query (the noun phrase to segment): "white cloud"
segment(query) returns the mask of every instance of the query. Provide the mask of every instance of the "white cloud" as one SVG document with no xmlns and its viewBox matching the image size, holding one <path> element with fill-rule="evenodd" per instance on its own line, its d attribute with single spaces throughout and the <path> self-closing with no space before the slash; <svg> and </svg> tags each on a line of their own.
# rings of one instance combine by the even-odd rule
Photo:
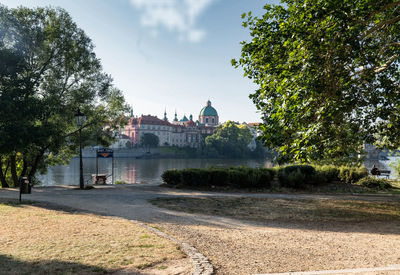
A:
<svg viewBox="0 0 400 275">
<path fill-rule="evenodd" d="M 173 31 L 178 32 L 181 39 L 195 43 L 200 41 L 205 37 L 206 33 L 205 31 L 196 28 L 196 23 L 198 18 L 214 0 L 130 0 L 135 7 L 143 12 L 141 18 L 141 23 L 143 26 L 155 28 L 164 27 L 173 33 Z"/>
</svg>

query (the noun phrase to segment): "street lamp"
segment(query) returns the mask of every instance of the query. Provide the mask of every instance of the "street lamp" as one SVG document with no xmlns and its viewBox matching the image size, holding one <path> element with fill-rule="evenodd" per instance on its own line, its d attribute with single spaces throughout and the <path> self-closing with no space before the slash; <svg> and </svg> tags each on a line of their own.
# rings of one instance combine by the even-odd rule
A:
<svg viewBox="0 0 400 275">
<path fill-rule="evenodd" d="M 82 144 L 81 133 L 82 127 L 86 119 L 85 115 L 82 113 L 81 112 L 79 108 L 78 107 L 77 113 L 74 115 L 75 117 L 76 124 L 79 128 L 79 146 L 80 164 L 80 189 L 84 189 L 83 168 L 82 153 Z"/>
</svg>

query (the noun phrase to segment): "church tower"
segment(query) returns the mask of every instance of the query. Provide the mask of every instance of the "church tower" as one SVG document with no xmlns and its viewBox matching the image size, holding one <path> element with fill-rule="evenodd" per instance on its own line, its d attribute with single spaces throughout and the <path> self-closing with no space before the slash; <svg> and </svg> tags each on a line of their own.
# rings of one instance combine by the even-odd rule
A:
<svg viewBox="0 0 400 275">
<path fill-rule="evenodd" d="M 211 106 L 211 102 L 212 101 L 208 100 L 205 107 L 202 108 L 199 115 L 199 121 L 200 123 L 205 125 L 206 126 L 217 126 L 219 122 L 219 117 L 217 112 L 216 109 Z"/>
</svg>

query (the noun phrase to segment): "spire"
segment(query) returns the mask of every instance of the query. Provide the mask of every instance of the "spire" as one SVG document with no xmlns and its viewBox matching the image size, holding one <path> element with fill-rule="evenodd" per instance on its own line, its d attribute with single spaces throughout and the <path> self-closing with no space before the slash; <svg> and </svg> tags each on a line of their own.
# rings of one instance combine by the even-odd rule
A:
<svg viewBox="0 0 400 275">
<path fill-rule="evenodd" d="M 191 114 L 189 118 L 190 121 L 193 121 L 193 115 Z"/>
<path fill-rule="evenodd" d="M 166 110 L 165 108 L 164 115 L 164 121 L 168 121 Z"/>
<path fill-rule="evenodd" d="M 178 121 L 176 109 L 175 111 L 175 116 L 174 121 Z"/>
<path fill-rule="evenodd" d="M 211 106 L 211 101 L 209 99 L 207 102 L 207 106 Z"/>
<path fill-rule="evenodd" d="M 133 108 L 131 108 L 130 111 L 130 116 L 131 118 L 134 117 L 133 112 Z"/>
</svg>

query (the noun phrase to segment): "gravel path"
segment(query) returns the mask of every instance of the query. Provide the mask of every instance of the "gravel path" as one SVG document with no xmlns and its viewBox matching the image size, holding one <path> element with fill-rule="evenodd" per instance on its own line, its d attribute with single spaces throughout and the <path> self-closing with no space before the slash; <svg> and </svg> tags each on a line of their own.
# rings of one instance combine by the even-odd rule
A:
<svg viewBox="0 0 400 275">
<path fill-rule="evenodd" d="M 159 228 L 179 241 L 189 243 L 210 259 L 212 263 L 217 269 L 217 274 L 245 274 L 336 269 L 377 267 L 400 263 L 400 221 L 348 224 L 344 223 L 298 224 L 270 222 L 263 224 L 252 223 L 226 218 L 176 212 L 158 208 L 150 204 L 147 200 L 160 197 L 188 196 L 192 197 L 209 196 L 226 196 L 233 197 L 246 196 L 262 198 L 343 199 L 399 201 L 399 196 L 357 196 L 347 195 L 343 196 L 321 195 L 267 194 L 228 194 L 205 192 L 172 190 L 154 186 L 132 185 L 106 186 L 87 191 L 77 190 L 70 187 L 50 187 L 34 188 L 32 195 L 24 195 L 22 199 L 48 202 L 100 214 L 117 216 L 145 223 Z M 9 189 L 0 190 L 0 197 L 18 198 L 18 191 Z"/>
</svg>

